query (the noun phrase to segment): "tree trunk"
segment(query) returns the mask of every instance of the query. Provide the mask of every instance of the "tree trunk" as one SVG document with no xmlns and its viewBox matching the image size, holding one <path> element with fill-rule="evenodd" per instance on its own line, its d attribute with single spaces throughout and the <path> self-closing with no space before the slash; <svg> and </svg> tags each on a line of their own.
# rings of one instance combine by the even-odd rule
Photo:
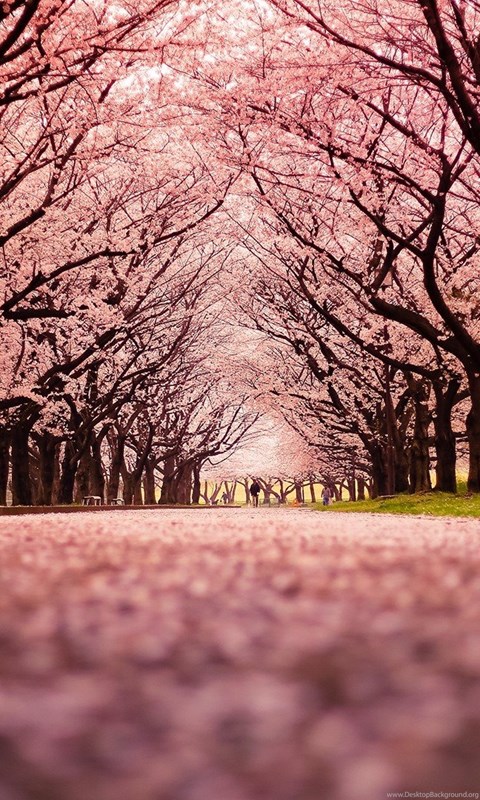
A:
<svg viewBox="0 0 480 800">
<path fill-rule="evenodd" d="M 33 504 L 30 469 L 29 437 L 34 418 L 27 420 L 23 419 L 12 429 L 11 442 L 12 487 L 12 504 L 29 506 Z"/>
<path fill-rule="evenodd" d="M 129 506 L 133 505 L 134 499 L 134 481 L 133 474 L 129 472 L 125 466 L 122 467 L 123 494 L 124 504 Z"/>
<path fill-rule="evenodd" d="M 262 491 L 264 495 L 264 497 L 262 505 L 266 505 L 270 506 L 271 502 L 271 498 L 273 491 L 273 484 L 270 479 L 262 480 L 258 479 Z M 259 501 L 260 504 L 260 498 Z"/>
<path fill-rule="evenodd" d="M 193 475 L 192 498 L 192 504 L 198 505 L 200 501 L 201 487 L 200 476 L 200 472 L 201 468 L 199 463 L 195 462 L 193 469 Z"/>
<path fill-rule="evenodd" d="M 213 491 L 208 501 L 212 504 L 216 504 L 222 485 L 222 483 L 220 482 L 215 482 Z"/>
<path fill-rule="evenodd" d="M 151 443 L 153 436 L 153 429 L 151 429 L 149 436 L 142 451 L 137 453 L 135 467 L 131 473 L 129 472 L 124 459 L 121 471 L 124 487 L 124 500 L 126 505 L 130 505 L 133 503 L 136 505 L 143 505 L 142 486 L 142 476 L 149 456 L 151 451 Z"/>
<path fill-rule="evenodd" d="M 89 447 L 85 447 L 79 460 L 75 478 L 75 484 L 74 497 L 76 503 L 81 503 L 84 497 L 91 494 L 90 487 L 90 475 L 91 457 Z"/>
<path fill-rule="evenodd" d="M 428 406 L 428 399 L 430 386 L 426 381 L 408 376 L 407 381 L 411 390 L 415 411 L 413 439 L 410 450 L 410 493 L 431 491 L 429 447 L 428 436 L 430 420 L 430 414 Z"/>
<path fill-rule="evenodd" d="M 452 378 L 445 392 L 440 382 L 435 382 L 433 386 L 436 400 L 434 423 L 435 436 L 434 441 L 436 456 L 436 480 L 435 491 L 449 492 L 456 493 L 457 489 L 456 476 L 456 443 L 452 425 L 452 410 L 460 385 L 458 380 Z"/>
<path fill-rule="evenodd" d="M 349 501 L 352 502 L 356 502 L 357 498 L 356 489 L 356 481 L 354 477 L 350 477 L 347 482 L 347 488 L 349 496 Z"/>
<path fill-rule="evenodd" d="M 10 456 L 10 433 L 6 428 L 2 427 L 0 429 L 0 505 L 6 506 L 7 502 L 7 493 Z"/>
<path fill-rule="evenodd" d="M 262 487 L 262 489 L 264 496 L 263 502 L 260 504 L 270 506 L 271 502 L 271 495 L 272 493 L 270 488 L 268 487 Z"/>
<path fill-rule="evenodd" d="M 110 473 L 107 489 L 107 499 L 110 503 L 112 499 L 116 499 L 119 495 L 120 478 L 123 461 L 126 437 L 122 435 L 118 434 L 110 436 L 110 445 L 112 449 Z"/>
<path fill-rule="evenodd" d="M 226 500 L 227 504 L 232 502 L 232 491 L 234 487 L 234 483 L 232 480 L 231 486 L 227 480 L 225 480 L 224 483 L 224 492 L 222 496 L 222 502 L 224 497 L 226 494 L 227 499 Z"/>
<path fill-rule="evenodd" d="M 427 491 L 431 491 L 431 483 L 429 471 L 429 463 L 428 442 L 421 436 L 415 436 L 412 442 L 410 453 L 410 492 L 413 493 Z"/>
<path fill-rule="evenodd" d="M 142 484 L 141 477 L 137 478 L 139 479 L 134 479 L 133 490 L 133 497 L 135 505 L 143 505 Z"/>
<path fill-rule="evenodd" d="M 385 365 L 385 407 L 384 411 L 385 415 L 386 434 L 385 455 L 386 481 L 385 494 L 395 494 L 395 444 L 397 429 L 395 411 L 393 405 L 391 393 L 390 372 L 390 367 Z"/>
<path fill-rule="evenodd" d="M 187 505 L 191 505 L 192 479 L 192 464 L 187 462 L 187 463 L 181 465 L 175 483 L 176 484 L 175 491 L 175 502 L 180 504 Z"/>
<path fill-rule="evenodd" d="M 61 504 L 72 504 L 75 480 L 78 462 L 76 450 L 73 441 L 67 441 L 65 445 L 65 450 L 62 465 L 59 487 L 58 502 Z"/>
<path fill-rule="evenodd" d="M 173 456 L 170 456 L 165 459 L 164 466 L 164 470 L 159 504 L 169 504 L 173 502 L 172 499 L 174 475 L 175 469 L 175 461 Z"/>
<path fill-rule="evenodd" d="M 38 468 L 39 466 L 39 481 L 37 497 L 37 504 L 51 506 L 55 472 L 57 444 L 54 437 L 46 431 L 40 436 L 38 437 L 37 442 L 39 457 Z"/>
<path fill-rule="evenodd" d="M 361 476 L 357 478 L 357 497 L 359 501 L 365 500 L 366 498 L 366 488 L 365 479 Z"/>
<path fill-rule="evenodd" d="M 156 503 L 155 492 L 155 462 L 149 458 L 145 465 L 143 485 L 144 489 L 145 505 L 152 505 Z"/>
<path fill-rule="evenodd" d="M 399 436 L 395 437 L 394 456 L 394 487 L 395 493 L 400 493 L 409 491 L 409 459 L 405 441 Z"/>
<path fill-rule="evenodd" d="M 309 484 L 311 503 L 316 503 L 316 497 L 314 481 L 310 478 Z"/>
<path fill-rule="evenodd" d="M 62 447 L 62 443 L 57 443 L 55 448 L 54 457 L 53 481 L 52 488 L 52 504 L 56 506 L 59 502 L 60 480 L 60 456 Z"/>
<path fill-rule="evenodd" d="M 91 493 L 101 497 L 101 502 L 104 503 L 105 497 L 105 478 L 103 468 L 101 453 L 101 438 L 100 441 L 94 433 L 92 436 L 90 465 L 90 485 Z"/>
<path fill-rule="evenodd" d="M 470 409 L 466 421 L 466 428 L 469 447 L 469 468 L 467 484 L 468 491 L 476 493 L 480 492 L 480 376 L 470 373 L 468 379 L 471 403 Z"/>
<path fill-rule="evenodd" d="M 387 472 L 383 452 L 381 446 L 375 446 L 370 449 L 370 454 L 372 467 L 371 498 L 374 499 L 379 496 L 388 494 L 387 488 L 388 488 Z"/>
<path fill-rule="evenodd" d="M 409 453 L 406 438 L 406 432 L 412 412 L 407 401 L 405 401 L 405 405 L 399 404 L 394 410 L 392 405 L 391 416 L 395 424 L 391 425 L 393 441 L 393 455 L 394 493 L 400 493 L 409 491 L 410 486 L 409 481 Z"/>
<path fill-rule="evenodd" d="M 208 504 L 209 500 L 208 495 L 208 482 L 209 481 L 205 480 L 203 486 L 204 484 L 204 489 L 203 494 L 201 490 L 200 493 L 200 498 L 204 498 L 205 504 Z"/>
</svg>

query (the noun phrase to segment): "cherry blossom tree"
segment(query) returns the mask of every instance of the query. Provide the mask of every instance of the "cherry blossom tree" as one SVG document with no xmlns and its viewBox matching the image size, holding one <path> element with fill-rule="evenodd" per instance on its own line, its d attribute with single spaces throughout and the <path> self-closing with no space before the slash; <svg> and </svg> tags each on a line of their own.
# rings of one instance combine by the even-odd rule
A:
<svg viewBox="0 0 480 800">
<path fill-rule="evenodd" d="M 354 497 L 358 481 L 371 480 L 372 493 L 430 489 L 430 458 L 436 458 L 437 489 L 455 490 L 456 442 L 466 434 L 469 450 L 469 489 L 480 491 L 480 367 L 476 261 L 480 220 L 477 183 L 479 165 L 476 32 L 479 10 L 475 4 L 383 0 L 375 6 L 280 0 L 225 5 L 144 0 L 138 5 L 6 4 L 0 19 L 0 71 L 3 81 L 0 117 L 1 327 L 4 340 L 0 404 L 0 501 L 5 501 L 9 468 L 15 503 L 78 499 L 88 491 L 113 497 L 122 481 L 127 498 L 155 497 L 155 482 L 162 481 L 162 499 L 199 499 L 200 471 L 210 458 L 235 450 L 257 417 L 273 408 L 305 441 L 318 462 L 290 473 L 296 488 L 311 474 L 347 482 Z M 256 379 L 246 388 L 245 375 L 232 372 L 232 332 L 239 323 L 255 327 L 268 343 Z M 280 472 L 263 473 L 267 495 Z M 209 364 L 208 336 L 217 356 Z"/>
<path fill-rule="evenodd" d="M 291 23 L 305 31 L 319 58 L 322 95 L 328 97 L 328 109 L 325 115 L 319 90 L 309 87 L 293 102 L 286 103 L 277 115 L 282 129 L 305 141 L 305 152 L 319 153 L 348 204 L 362 216 L 358 231 L 366 229 L 363 263 L 371 266 L 366 274 L 337 251 L 326 254 L 339 277 L 355 279 L 357 295 L 364 296 L 371 308 L 390 322 L 398 322 L 459 361 L 467 380 L 471 403 L 466 422 L 470 451 L 469 489 L 479 491 L 478 458 L 478 318 L 472 269 L 477 247 L 478 198 L 474 187 L 478 164 L 478 141 L 473 134 L 478 103 L 470 88 L 477 68 L 475 42 L 478 9 L 447 2 L 441 9 L 435 2 L 401 4 L 366 9 L 352 2 L 339 11 L 327 5 L 319 12 L 312 4 L 294 3 L 273 3 L 284 11 Z M 295 213 L 291 233 L 315 249 L 323 245 L 323 234 L 312 239 Z M 330 80 L 324 72 L 331 59 L 332 47 L 339 60 Z M 344 204 L 340 217 L 351 219 Z M 452 394 L 452 383 L 445 388 L 445 396 Z M 342 264 L 334 266 L 334 258 L 341 258 Z"/>
<path fill-rule="evenodd" d="M 111 422 L 140 392 L 148 392 L 162 370 L 179 356 L 183 339 L 193 336 L 193 322 L 203 285 L 220 266 L 222 254 L 213 269 L 209 266 L 223 248 L 210 245 L 212 237 L 199 231 L 222 204 L 233 177 L 230 170 L 215 173 L 186 132 L 177 88 L 166 76 L 171 52 L 186 52 L 192 45 L 178 40 L 203 10 L 164 0 L 136 6 L 96 7 L 77 3 L 49 7 L 44 3 L 5 6 L 0 26 L 4 37 L 0 63 L 4 85 L 1 120 L 2 146 L 0 205 L 2 256 L 0 323 L 5 344 L 2 364 L 1 497 L 5 501 L 9 459 L 11 463 L 14 502 L 51 501 L 55 479 L 59 500 L 71 503 L 75 481 L 77 499 L 89 488 L 103 496 L 102 447 L 111 433 Z M 37 487 L 30 482 L 35 472 Z"/>
<path fill-rule="evenodd" d="M 385 15 L 372 7 L 367 13 L 353 1 L 346 9 L 327 5 L 320 11 L 312 3 L 272 3 L 284 13 L 283 19 L 264 11 L 250 14 L 246 38 L 255 30 L 255 44 L 247 54 L 235 51 L 229 71 L 220 65 L 201 77 L 211 86 L 225 123 L 218 141 L 227 159 L 235 158 L 254 181 L 262 202 L 276 217 L 276 233 L 295 242 L 296 279 L 311 307 L 339 334 L 349 337 L 368 354 L 395 369 L 403 369 L 419 417 L 415 435 L 426 437 L 421 398 L 434 393 L 435 444 L 442 453 L 436 464 L 449 466 L 439 476 L 438 488 L 455 489 L 455 447 L 451 421 L 453 405 L 462 399 L 466 385 L 472 403 L 466 421 L 470 452 L 469 489 L 478 490 L 476 373 L 478 330 L 473 263 L 478 222 L 478 199 L 474 190 L 478 159 L 454 101 L 454 92 L 462 93 L 457 79 L 442 68 L 444 53 L 430 14 L 425 21 L 420 3 L 410 2 L 406 18 L 394 4 L 385 4 Z M 453 5 L 445 13 L 455 19 L 445 35 L 454 37 L 457 58 L 467 49 L 471 65 L 475 11 L 457 14 Z M 368 320 L 360 336 L 347 325 L 354 308 Z M 412 19 L 422 32 L 422 43 L 412 51 Z M 405 327 L 420 361 L 405 353 Z M 430 59 L 438 77 L 421 73 Z M 429 484 L 421 478 L 413 484 L 418 488 Z M 400 28 L 402 45 L 394 50 Z M 368 36 L 361 38 L 368 17 Z M 458 108 L 467 109 L 464 96 Z M 411 65 L 413 51 L 419 61 Z"/>
</svg>

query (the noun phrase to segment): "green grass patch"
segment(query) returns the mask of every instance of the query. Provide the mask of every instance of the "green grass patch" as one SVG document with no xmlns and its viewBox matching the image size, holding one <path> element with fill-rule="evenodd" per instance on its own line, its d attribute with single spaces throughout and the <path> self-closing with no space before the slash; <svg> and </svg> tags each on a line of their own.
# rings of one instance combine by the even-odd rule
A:
<svg viewBox="0 0 480 800">
<path fill-rule="evenodd" d="M 345 501 L 337 502 L 325 508 L 319 502 L 313 506 L 316 510 L 330 512 L 343 512 L 354 513 L 363 512 L 401 514 L 413 514 L 431 516 L 480 517 L 480 495 L 470 495 L 465 492 L 465 485 L 461 483 L 458 494 L 435 492 L 416 494 L 403 494 L 390 498 L 352 502 Z"/>
</svg>

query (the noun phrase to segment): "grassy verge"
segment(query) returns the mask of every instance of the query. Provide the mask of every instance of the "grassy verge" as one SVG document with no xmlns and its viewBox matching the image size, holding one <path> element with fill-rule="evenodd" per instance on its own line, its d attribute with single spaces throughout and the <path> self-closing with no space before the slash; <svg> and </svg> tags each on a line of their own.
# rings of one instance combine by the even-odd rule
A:
<svg viewBox="0 0 480 800">
<path fill-rule="evenodd" d="M 332 512 L 363 512 L 405 514 L 415 514 L 431 516 L 449 516 L 480 517 L 480 495 L 469 495 L 465 493 L 465 487 L 461 485 L 459 494 L 440 493 L 434 492 L 410 495 L 401 494 L 393 498 L 360 501 L 354 502 L 342 501 L 325 508 L 319 502 L 313 506 L 317 510 Z"/>
</svg>

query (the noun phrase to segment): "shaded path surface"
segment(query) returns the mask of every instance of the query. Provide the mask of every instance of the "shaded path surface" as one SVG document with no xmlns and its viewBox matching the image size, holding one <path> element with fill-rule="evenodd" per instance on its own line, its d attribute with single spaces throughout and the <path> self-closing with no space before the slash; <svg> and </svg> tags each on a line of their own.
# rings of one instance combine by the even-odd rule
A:
<svg viewBox="0 0 480 800">
<path fill-rule="evenodd" d="M 319 514 L 282 510 L 226 510 L 204 515 L 194 511 L 141 511 L 0 519 L 0 800 L 266 800 L 377 800 L 390 791 L 479 792 L 480 784 L 480 524 L 474 520 L 423 519 L 362 515 Z"/>
</svg>

